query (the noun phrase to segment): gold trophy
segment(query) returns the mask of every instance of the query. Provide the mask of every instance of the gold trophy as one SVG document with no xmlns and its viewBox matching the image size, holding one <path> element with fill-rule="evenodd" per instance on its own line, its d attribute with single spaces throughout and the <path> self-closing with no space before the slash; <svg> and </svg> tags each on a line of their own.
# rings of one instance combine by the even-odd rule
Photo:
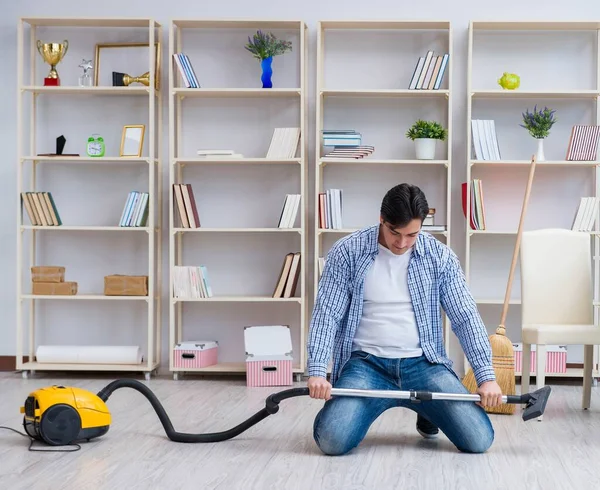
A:
<svg viewBox="0 0 600 490">
<path fill-rule="evenodd" d="M 149 71 L 137 77 L 134 77 L 124 73 L 117 72 L 113 72 L 113 86 L 128 86 L 133 83 L 139 83 L 149 87 Z"/>
<path fill-rule="evenodd" d="M 43 43 L 38 39 L 37 44 L 38 51 L 43 58 L 51 67 L 51 69 L 47 77 L 44 78 L 44 86 L 60 86 L 60 79 L 57 71 L 56 70 L 56 65 L 63 59 L 67 52 L 69 44 L 67 40 L 64 40 L 63 43 Z"/>
</svg>

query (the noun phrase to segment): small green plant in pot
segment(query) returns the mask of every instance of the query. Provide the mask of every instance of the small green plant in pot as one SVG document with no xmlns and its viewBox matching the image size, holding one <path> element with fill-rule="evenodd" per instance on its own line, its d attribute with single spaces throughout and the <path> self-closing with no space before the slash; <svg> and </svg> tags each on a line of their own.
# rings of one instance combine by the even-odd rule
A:
<svg viewBox="0 0 600 490">
<path fill-rule="evenodd" d="M 407 137 L 415 142 L 416 158 L 420 160 L 434 160 L 436 143 L 438 141 L 445 141 L 447 137 L 447 130 L 442 127 L 441 124 L 435 121 L 427 121 L 419 119 L 409 128 L 406 134 Z"/>
</svg>

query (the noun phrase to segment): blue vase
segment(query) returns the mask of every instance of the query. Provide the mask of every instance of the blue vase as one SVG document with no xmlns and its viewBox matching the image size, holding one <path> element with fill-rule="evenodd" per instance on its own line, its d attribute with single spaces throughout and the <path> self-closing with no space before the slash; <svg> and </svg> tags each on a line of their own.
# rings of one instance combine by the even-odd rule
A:
<svg viewBox="0 0 600 490">
<path fill-rule="evenodd" d="M 272 64 L 273 58 L 269 57 L 262 60 L 261 59 L 262 76 L 261 74 L 262 88 L 272 88 L 272 83 L 271 78 L 273 73 L 272 68 Z"/>
</svg>

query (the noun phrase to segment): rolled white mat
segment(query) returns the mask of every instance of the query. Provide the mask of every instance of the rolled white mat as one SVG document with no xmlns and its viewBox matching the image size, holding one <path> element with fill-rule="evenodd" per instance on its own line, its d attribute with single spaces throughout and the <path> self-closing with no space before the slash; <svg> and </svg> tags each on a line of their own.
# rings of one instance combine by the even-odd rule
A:
<svg viewBox="0 0 600 490">
<path fill-rule="evenodd" d="M 42 345 L 37 348 L 36 353 L 36 362 L 43 363 L 78 364 L 139 364 L 143 362 L 143 357 L 139 346 L 48 346 Z"/>
</svg>

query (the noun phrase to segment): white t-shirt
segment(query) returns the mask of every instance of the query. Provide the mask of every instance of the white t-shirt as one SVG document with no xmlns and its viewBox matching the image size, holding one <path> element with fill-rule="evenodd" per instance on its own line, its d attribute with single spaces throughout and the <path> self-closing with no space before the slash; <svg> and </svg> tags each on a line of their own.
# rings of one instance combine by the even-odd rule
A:
<svg viewBox="0 0 600 490">
<path fill-rule="evenodd" d="M 365 277 L 363 309 L 362 316 L 353 341 L 353 350 L 362 350 L 377 356 L 387 358 L 394 358 L 417 357 L 422 355 L 418 329 L 408 287 L 408 266 L 413 249 L 410 249 L 402 255 L 393 254 L 390 250 L 379 244 L 379 251 L 371 268 Z"/>
</svg>

